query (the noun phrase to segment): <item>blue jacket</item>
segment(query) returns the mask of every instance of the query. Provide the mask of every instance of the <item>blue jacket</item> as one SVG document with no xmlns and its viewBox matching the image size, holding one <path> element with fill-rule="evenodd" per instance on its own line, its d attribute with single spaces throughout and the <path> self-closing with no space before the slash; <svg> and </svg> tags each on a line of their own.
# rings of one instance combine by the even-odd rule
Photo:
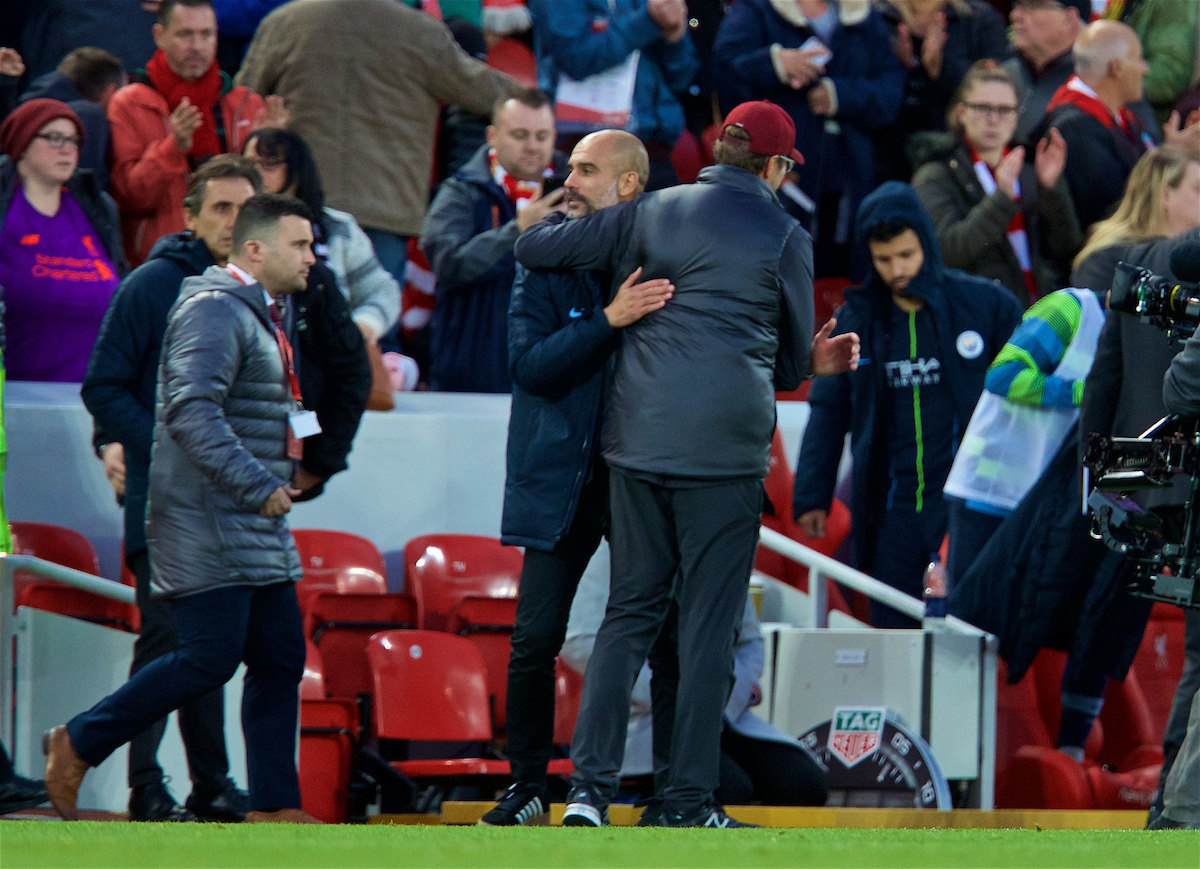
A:
<svg viewBox="0 0 1200 869">
<path fill-rule="evenodd" d="M 860 566 L 870 563 L 872 543 L 870 529 L 877 527 L 888 477 L 884 405 L 885 385 L 882 361 L 886 353 L 892 302 L 886 285 L 874 271 L 865 283 L 846 292 L 834 335 L 852 331 L 859 334 L 862 343 L 859 369 L 840 375 L 818 378 L 809 394 L 811 412 L 802 443 L 796 471 L 793 507 L 795 517 L 814 509 L 830 509 L 846 433 L 850 434 L 853 463 L 851 507 L 856 557 Z M 856 243 L 865 249 L 868 229 L 890 219 L 902 218 L 914 228 L 922 243 L 926 261 L 908 290 L 924 299 L 931 312 L 938 339 L 942 375 L 951 390 L 955 408 L 956 445 L 971 416 L 984 385 L 987 368 L 1021 320 L 1021 308 L 1011 293 L 997 284 L 944 266 L 931 219 L 910 186 L 888 181 L 863 201 L 856 218 Z"/>
<path fill-rule="evenodd" d="M 98 442 L 120 442 L 124 447 L 126 467 L 125 524 L 125 556 L 146 550 L 144 523 L 153 428 L 158 365 L 169 310 L 176 301 L 183 279 L 207 270 L 215 262 L 206 244 L 181 233 L 165 236 L 156 243 L 147 261 L 136 269 L 120 284 L 105 315 L 81 389 L 83 401 L 96 422 Z"/>
<path fill-rule="evenodd" d="M 786 49 L 798 48 L 815 33 L 791 3 L 787 18 L 771 0 L 738 0 L 721 23 L 712 54 L 713 77 L 724 113 L 747 100 L 769 99 L 784 108 L 795 121 L 798 148 L 804 155 L 805 163 L 796 167 L 801 188 L 812 198 L 823 192 L 848 191 L 853 210 L 875 186 L 875 164 L 872 135 L 896 121 L 904 96 L 907 74 L 891 49 L 886 25 L 879 13 L 865 4 L 839 3 L 840 17 L 828 43 L 833 55 L 825 70 L 836 91 L 835 124 L 813 114 L 808 105 L 808 88 L 797 90 L 779 80 L 770 49 L 775 43 Z"/>
<path fill-rule="evenodd" d="M 509 369 L 514 383 L 507 449 L 507 468 L 501 536 L 502 542 L 550 552 L 571 526 L 583 484 L 592 476 L 597 455 L 606 362 L 620 340 L 603 313 L 604 290 L 595 272 L 530 272 L 519 266 L 509 311 Z"/>
<path fill-rule="evenodd" d="M 630 131 L 641 139 L 673 145 L 685 128 L 684 112 L 677 95 L 685 92 L 701 65 L 689 35 L 674 43 L 668 43 L 647 13 L 645 0 L 529 0 L 528 6 L 534 20 L 534 49 L 537 59 L 539 87 L 554 96 L 560 72 L 578 80 L 617 66 L 635 50 L 642 51 L 635 80 Z"/>
</svg>

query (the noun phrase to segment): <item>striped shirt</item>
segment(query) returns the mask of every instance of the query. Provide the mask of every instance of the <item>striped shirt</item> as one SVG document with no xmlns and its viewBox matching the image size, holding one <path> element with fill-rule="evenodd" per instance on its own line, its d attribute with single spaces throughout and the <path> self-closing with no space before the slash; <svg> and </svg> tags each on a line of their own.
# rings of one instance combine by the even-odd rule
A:
<svg viewBox="0 0 1200 869">
<path fill-rule="evenodd" d="M 1044 297 L 1027 310 L 1021 324 L 995 358 L 986 374 L 985 389 L 1017 404 L 1052 407 L 1079 407 L 1083 393 L 1084 380 L 1067 380 L 1057 377 L 1052 373 L 1060 363 L 1080 324 L 1081 308 L 1079 301 L 1067 290 L 1059 290 Z"/>
</svg>

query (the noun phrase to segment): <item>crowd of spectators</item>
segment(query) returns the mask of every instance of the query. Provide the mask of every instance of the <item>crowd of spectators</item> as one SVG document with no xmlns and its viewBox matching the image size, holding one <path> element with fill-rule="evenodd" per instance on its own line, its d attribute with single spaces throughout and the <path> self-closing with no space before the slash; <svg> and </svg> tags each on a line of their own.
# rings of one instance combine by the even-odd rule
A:
<svg viewBox="0 0 1200 869">
<path fill-rule="evenodd" d="M 1165 140 L 1185 150 L 1200 148 L 1196 4 L 1161 0 L 474 0 L 275 0 L 194 2 L 55 0 L 11 3 L 0 24 L 0 114 L 39 98 L 66 102 L 82 125 L 76 150 L 76 177 L 111 195 L 119 210 L 123 258 L 131 268 L 143 262 L 160 236 L 186 230 L 181 201 L 190 173 L 215 153 L 244 153 L 252 131 L 285 128 L 290 138 L 270 140 L 294 184 L 301 159 L 322 179 L 315 198 L 341 290 L 358 264 L 378 264 L 401 287 L 429 261 L 435 285 L 416 328 L 398 328 L 400 297 L 380 287 L 352 304 L 373 356 L 385 356 L 390 387 L 507 392 L 504 311 L 513 269 L 497 249 L 462 270 L 478 234 L 509 244 L 552 204 L 537 201 L 562 178 L 565 155 L 582 134 L 599 127 L 624 127 L 643 141 L 651 160 L 650 190 L 695 177 L 682 155 L 694 147 L 708 164 L 721 115 L 743 100 L 770 99 L 790 113 L 803 157 L 783 187 L 781 200 L 814 236 L 816 277 L 861 281 L 871 273 L 868 257 L 851 242 L 859 204 L 883 180 L 911 181 L 932 217 L 946 265 L 1004 284 L 1025 307 L 1063 285 L 1092 225 L 1110 216 L 1140 155 Z M 508 121 L 491 117 L 498 98 L 534 83 L 550 100 L 554 153 L 528 180 L 532 194 L 501 195 L 495 227 L 484 213 L 447 228 L 449 194 L 426 216 L 438 190 L 480 182 L 479 148 L 492 155 Z M 485 63 L 501 43 L 525 54 L 525 68 L 497 62 L 522 82 Z M 114 286 L 90 282 L 92 306 L 102 310 Z M 5 325 L 20 334 L 23 306 L 10 304 Z M 447 358 L 462 372 L 439 377 Z M 525 203 L 542 204 L 520 221 Z"/>
</svg>

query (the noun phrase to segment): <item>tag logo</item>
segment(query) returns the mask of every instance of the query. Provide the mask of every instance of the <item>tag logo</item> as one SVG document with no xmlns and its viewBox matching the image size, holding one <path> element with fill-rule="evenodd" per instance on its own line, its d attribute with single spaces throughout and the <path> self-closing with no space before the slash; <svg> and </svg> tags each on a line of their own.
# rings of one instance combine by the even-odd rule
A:
<svg viewBox="0 0 1200 869">
<path fill-rule="evenodd" d="M 982 354 L 984 347 L 984 342 L 981 335 L 977 332 L 973 330 L 968 330 L 961 333 L 956 340 L 956 348 L 961 357 L 968 359 L 973 359 L 977 358 Z"/>
<path fill-rule="evenodd" d="M 835 708 L 828 739 L 828 748 L 831 753 L 840 759 L 847 768 L 852 767 L 875 752 L 880 745 L 885 719 L 885 708 L 872 708 Z"/>
<path fill-rule="evenodd" d="M 582 309 L 578 309 L 573 307 L 573 308 L 569 310 L 568 315 L 571 318 L 579 318 L 583 316 L 584 312 Z"/>
</svg>

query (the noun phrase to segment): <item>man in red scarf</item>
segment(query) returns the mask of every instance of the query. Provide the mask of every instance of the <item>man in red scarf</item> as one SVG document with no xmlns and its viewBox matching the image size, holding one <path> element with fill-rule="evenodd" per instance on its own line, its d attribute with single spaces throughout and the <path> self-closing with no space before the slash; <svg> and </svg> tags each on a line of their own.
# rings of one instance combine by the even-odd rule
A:
<svg viewBox="0 0 1200 869">
<path fill-rule="evenodd" d="M 182 203 L 191 171 L 207 158 L 220 153 L 241 153 L 246 138 L 254 128 L 287 125 L 287 113 L 280 98 L 263 99 L 245 87 L 233 87 L 216 65 L 217 21 L 211 0 L 165 0 L 160 6 L 153 34 L 157 49 L 143 71 L 114 95 L 107 110 L 112 134 L 113 169 L 110 189 L 120 208 L 125 251 L 132 267 L 144 261 L 158 237 L 185 229 Z"/>
<path fill-rule="evenodd" d="M 1155 140 L 1127 106 L 1140 100 L 1143 94 L 1143 80 L 1148 70 L 1137 34 L 1128 25 L 1106 20 L 1089 24 L 1076 41 L 1074 51 L 1076 73 L 1056 91 L 1049 103 L 1046 127 L 1058 129 L 1067 145 L 1066 178 L 1081 225 L 1085 228 L 1108 215 L 1122 196 L 1127 178 L 1138 160 L 1146 151 L 1155 147 Z"/>
</svg>

